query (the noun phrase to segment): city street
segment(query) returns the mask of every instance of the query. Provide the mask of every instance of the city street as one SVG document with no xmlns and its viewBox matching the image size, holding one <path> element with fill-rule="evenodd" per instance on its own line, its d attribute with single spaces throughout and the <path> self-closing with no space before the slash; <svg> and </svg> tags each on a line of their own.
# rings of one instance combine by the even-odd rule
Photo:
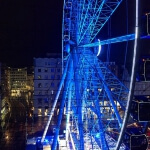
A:
<svg viewBox="0 0 150 150">
<path fill-rule="evenodd" d="M 3 131 L 3 135 L 0 142 L 0 150 L 25 150 L 26 146 L 26 143 L 28 139 L 31 139 L 35 137 L 41 137 L 43 134 L 46 124 L 48 120 L 48 116 L 46 117 L 34 117 L 31 115 L 31 111 L 29 107 L 25 107 L 19 100 L 10 100 L 10 111 L 8 115 L 10 117 L 6 120 L 8 120 L 7 128 Z M 57 120 L 57 116 L 56 116 L 52 118 L 50 126 L 47 133 L 47 136 L 53 136 L 54 134 Z M 62 121 L 61 129 L 60 130 L 60 134 L 63 134 L 63 131 L 65 127 L 65 123 L 66 122 Z M 55 121 L 54 119 L 55 117 Z"/>
<path fill-rule="evenodd" d="M 25 146 L 25 127 L 24 129 L 26 114 L 26 110 L 23 104 L 19 102 L 16 100 L 11 100 L 9 101 L 10 105 L 10 111 L 8 115 L 6 115 L 10 118 L 6 118 L 7 122 L 6 128 L 4 129 L 3 130 L 3 134 L 0 142 L 0 149 L 11 150 L 23 150 Z"/>
</svg>

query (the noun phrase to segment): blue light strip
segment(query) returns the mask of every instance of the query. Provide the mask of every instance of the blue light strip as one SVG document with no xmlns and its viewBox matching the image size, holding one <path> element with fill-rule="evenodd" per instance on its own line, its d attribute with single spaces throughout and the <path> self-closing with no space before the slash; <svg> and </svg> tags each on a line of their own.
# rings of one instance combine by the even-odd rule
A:
<svg viewBox="0 0 150 150">
<path fill-rule="evenodd" d="M 56 127 L 54 138 L 52 146 L 52 150 L 56 150 L 57 148 L 58 139 L 60 128 L 61 123 L 62 119 L 63 112 L 64 110 L 64 106 L 66 98 L 67 92 L 63 92 L 63 96 L 61 101 L 60 104 L 59 114 L 58 117 Z M 72 72 L 71 68 L 72 70 L 72 64 L 73 66 L 72 60 L 70 60 L 69 65 L 69 70 L 68 68 L 66 79 L 64 83 L 64 91 L 67 91 L 68 88 L 70 83 L 71 83 L 72 74 L 69 72 Z"/>
<path fill-rule="evenodd" d="M 136 39 L 135 38 L 135 34 L 131 34 L 127 35 L 118 37 L 105 40 L 101 41 L 102 42 L 97 42 L 89 44 L 87 44 L 79 46 L 80 47 L 95 47 L 96 46 L 109 44 L 121 42 L 132 40 Z"/>
<path fill-rule="evenodd" d="M 67 106 L 66 115 L 67 119 L 66 117 L 66 141 L 68 141 L 69 133 L 69 124 L 71 109 L 71 105 L 72 91 L 73 81 L 72 81 L 69 86 L 68 98 L 68 102 Z M 73 66 L 72 67 L 73 69 Z M 71 72 L 72 72 L 72 71 L 71 70 Z"/>
<path fill-rule="evenodd" d="M 135 40 L 135 34 L 131 34 L 127 35 L 118 37 L 105 40 L 98 42 L 100 41 L 92 43 L 83 45 L 78 46 L 80 47 L 95 47 L 100 45 L 104 45 L 116 43 L 128 41 L 133 40 Z M 140 39 L 150 39 L 150 36 L 148 35 L 144 36 L 141 36 Z"/>
<path fill-rule="evenodd" d="M 139 32 L 139 0 L 136 0 L 136 17 L 135 22 L 136 20 L 135 25 L 135 34 L 134 49 L 133 57 L 132 66 L 131 79 L 130 84 L 128 97 L 127 108 L 125 112 L 125 114 L 122 126 L 120 133 L 121 137 L 120 135 L 119 138 L 117 142 L 116 147 L 115 149 L 118 150 L 120 149 L 120 146 L 123 138 L 123 134 L 124 134 L 128 119 L 130 112 L 129 114 L 131 103 L 133 98 L 134 92 L 135 83 L 136 73 L 136 64 L 137 60 L 138 46 L 138 40 L 140 39 Z"/>
</svg>

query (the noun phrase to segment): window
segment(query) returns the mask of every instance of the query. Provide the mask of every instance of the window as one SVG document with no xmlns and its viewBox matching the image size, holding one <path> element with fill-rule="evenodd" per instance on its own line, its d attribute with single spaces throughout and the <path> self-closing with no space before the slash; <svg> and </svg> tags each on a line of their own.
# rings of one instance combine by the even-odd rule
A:
<svg viewBox="0 0 150 150">
<path fill-rule="evenodd" d="M 38 79 L 41 79 L 41 75 L 38 75 Z"/>
<path fill-rule="evenodd" d="M 42 98 L 38 98 L 38 104 L 41 104 L 42 106 Z"/>
<path fill-rule="evenodd" d="M 54 68 L 51 68 L 51 72 L 54 72 Z"/>
<path fill-rule="evenodd" d="M 41 88 L 42 86 L 42 84 L 40 82 L 38 85 L 38 88 Z"/>
<path fill-rule="evenodd" d="M 51 94 L 54 94 L 54 91 L 52 89 Z"/>
<path fill-rule="evenodd" d="M 45 79 L 48 79 L 48 75 L 45 75 Z"/>
<path fill-rule="evenodd" d="M 59 80 L 60 79 L 60 75 L 57 75 L 57 79 Z"/>
<path fill-rule="evenodd" d="M 59 84 L 58 82 L 57 87 L 59 87 L 60 82 Z"/>
<path fill-rule="evenodd" d="M 38 109 L 38 116 L 42 116 L 42 110 L 40 106 Z"/>
<path fill-rule="evenodd" d="M 54 83 L 52 81 L 51 86 L 52 87 L 54 87 Z"/>
<path fill-rule="evenodd" d="M 45 72 L 48 72 L 48 70 L 49 69 L 45 68 Z"/>
<path fill-rule="evenodd" d="M 40 91 L 37 93 L 40 95 L 43 93 Z"/>
<path fill-rule="evenodd" d="M 48 101 L 48 98 L 44 98 L 44 101 L 47 105 Z"/>
<path fill-rule="evenodd" d="M 45 83 L 45 87 L 48 87 L 48 83 Z"/>
<path fill-rule="evenodd" d="M 55 79 L 55 75 L 51 75 L 51 78 L 52 80 Z"/>
<path fill-rule="evenodd" d="M 38 72 L 41 72 L 41 69 L 38 69 Z"/>
<path fill-rule="evenodd" d="M 60 72 L 60 69 L 57 69 L 57 72 Z"/>
<path fill-rule="evenodd" d="M 48 95 L 48 90 L 46 90 L 45 93 L 45 95 Z"/>
</svg>

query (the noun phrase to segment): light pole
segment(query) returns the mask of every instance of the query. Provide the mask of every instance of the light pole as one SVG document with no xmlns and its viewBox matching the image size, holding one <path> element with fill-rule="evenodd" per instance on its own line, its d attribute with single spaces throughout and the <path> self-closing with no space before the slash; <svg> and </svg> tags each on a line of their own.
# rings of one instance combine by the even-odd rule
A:
<svg viewBox="0 0 150 150">
<path fill-rule="evenodd" d="M 25 125 L 26 129 L 26 143 L 27 141 L 27 135 L 28 137 L 27 130 L 27 117 L 28 115 L 26 110 L 26 121 Z"/>
</svg>

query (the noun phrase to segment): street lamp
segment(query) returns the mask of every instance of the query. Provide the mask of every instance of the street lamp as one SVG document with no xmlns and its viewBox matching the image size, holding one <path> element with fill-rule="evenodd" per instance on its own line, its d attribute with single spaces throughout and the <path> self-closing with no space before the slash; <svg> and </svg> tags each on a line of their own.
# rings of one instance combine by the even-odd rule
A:
<svg viewBox="0 0 150 150">
<path fill-rule="evenodd" d="M 26 143 L 27 141 L 27 135 L 28 137 L 27 130 L 27 117 L 28 115 L 26 110 L 26 121 L 25 125 L 26 129 Z"/>
</svg>

